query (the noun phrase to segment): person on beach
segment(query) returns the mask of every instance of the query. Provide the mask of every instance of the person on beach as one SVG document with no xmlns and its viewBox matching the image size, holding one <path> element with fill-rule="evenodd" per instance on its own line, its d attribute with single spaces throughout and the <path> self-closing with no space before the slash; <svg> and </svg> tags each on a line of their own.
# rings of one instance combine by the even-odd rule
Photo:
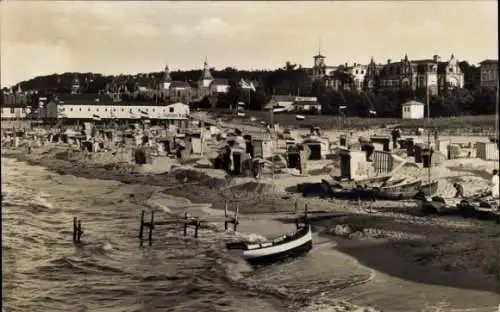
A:
<svg viewBox="0 0 500 312">
<path fill-rule="evenodd" d="M 500 187 L 499 183 L 499 179 L 498 170 L 496 169 L 492 171 L 493 175 L 492 178 L 490 182 L 491 192 L 491 196 L 494 198 L 498 198 L 499 196 L 499 187 Z"/>
<path fill-rule="evenodd" d="M 454 198 L 464 198 L 464 191 L 462 185 L 458 183 L 454 183 L 453 185 L 456 191 Z"/>
</svg>

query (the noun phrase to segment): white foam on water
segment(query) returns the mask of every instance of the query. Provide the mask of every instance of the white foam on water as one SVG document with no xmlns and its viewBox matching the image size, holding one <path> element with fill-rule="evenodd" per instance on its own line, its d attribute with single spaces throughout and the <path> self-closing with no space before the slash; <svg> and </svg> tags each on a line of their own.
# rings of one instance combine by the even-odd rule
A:
<svg viewBox="0 0 500 312">
<path fill-rule="evenodd" d="M 106 242 L 102 247 L 103 250 L 105 251 L 109 251 L 113 250 L 113 246 L 108 242 Z"/>
</svg>

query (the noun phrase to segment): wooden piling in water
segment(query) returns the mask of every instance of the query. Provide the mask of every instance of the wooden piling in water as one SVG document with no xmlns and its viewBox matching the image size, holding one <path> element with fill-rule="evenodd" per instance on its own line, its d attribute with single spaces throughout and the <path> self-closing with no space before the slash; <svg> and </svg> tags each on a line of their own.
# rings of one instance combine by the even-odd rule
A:
<svg viewBox="0 0 500 312">
<path fill-rule="evenodd" d="M 76 242 L 77 234 L 77 217 L 74 217 L 73 220 L 73 242 Z"/>
<path fill-rule="evenodd" d="M 190 215 L 186 212 L 184 216 L 184 220 L 183 229 L 184 230 L 183 235 L 186 236 L 187 236 L 188 222 L 189 216 Z"/>
<path fill-rule="evenodd" d="M 76 217 L 74 217 L 73 220 L 73 242 L 76 243 L 80 243 L 81 241 L 81 237 L 84 232 L 83 232 L 81 220 L 80 220 Z"/>
<path fill-rule="evenodd" d="M 152 244 L 152 238 L 154 226 L 154 210 L 151 210 L 151 217 L 149 227 L 149 233 L 148 238 L 149 246 L 153 245 Z"/>
<path fill-rule="evenodd" d="M 145 211 L 143 210 L 141 211 L 140 224 L 139 234 L 138 236 L 141 242 L 142 245 L 143 237 L 144 225 L 144 221 Z"/>
<path fill-rule="evenodd" d="M 175 218 L 158 221 L 154 222 L 154 211 L 151 211 L 151 220 L 148 222 L 144 221 L 145 211 L 141 211 L 139 232 L 140 246 L 142 246 L 143 242 L 144 227 L 149 228 L 149 233 L 148 237 L 149 245 L 152 246 L 152 239 L 153 231 L 154 227 L 160 225 L 176 224 L 183 223 L 183 235 L 186 236 L 188 235 L 188 227 L 193 226 L 194 228 L 194 237 L 198 238 L 199 234 L 199 230 L 202 222 L 221 222 L 220 217 L 209 217 L 201 219 L 197 217 L 190 216 L 187 212 L 184 214 L 184 218 Z M 237 206 L 233 216 L 229 216 L 228 203 L 226 200 L 225 207 L 224 226 L 227 231 L 229 224 L 233 224 L 233 229 L 236 233 L 239 223 L 239 206 Z"/>
</svg>

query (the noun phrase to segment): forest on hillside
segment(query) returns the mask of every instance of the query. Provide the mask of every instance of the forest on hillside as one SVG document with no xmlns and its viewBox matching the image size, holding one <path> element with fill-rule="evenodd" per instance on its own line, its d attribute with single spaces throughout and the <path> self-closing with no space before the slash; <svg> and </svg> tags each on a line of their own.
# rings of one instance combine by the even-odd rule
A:
<svg viewBox="0 0 500 312">
<path fill-rule="evenodd" d="M 211 69 L 212 77 L 228 79 L 230 83 L 230 89 L 229 93 L 216 99 L 215 106 L 219 108 L 230 108 L 239 101 L 247 103 L 248 109 L 261 110 L 268 102 L 272 95 L 287 95 L 316 96 L 322 107 L 322 114 L 331 115 L 338 115 L 340 111 L 339 106 L 348 106 L 341 113 L 347 116 L 367 116 L 370 110 L 375 111 L 378 117 L 401 117 L 401 104 L 409 100 L 416 100 L 426 103 L 425 90 L 375 88 L 372 92 L 349 90 L 342 87 L 338 90 L 327 88 L 319 83 L 311 83 L 308 70 L 287 61 L 284 67 L 271 71 L 254 71 L 240 70 L 229 67 L 221 70 Z M 465 77 L 464 88 L 445 90 L 438 96 L 431 96 L 429 100 L 431 116 L 436 117 L 491 114 L 495 113 L 496 101 L 496 90 L 479 88 L 480 73 L 479 68 L 462 61 L 460 65 Z M 49 95 L 53 93 L 69 93 L 73 78 L 77 77 L 81 83 L 83 93 L 97 93 L 113 83 L 125 85 L 131 90 L 136 84 L 153 88 L 160 82 L 163 76 L 163 72 L 154 72 L 134 75 L 105 75 L 93 73 L 69 73 L 40 76 L 20 83 L 22 90 L 40 90 L 42 95 Z M 186 71 L 174 71 L 170 73 L 173 80 L 189 82 L 193 84 L 201 77 L 201 70 L 190 70 Z M 243 92 L 237 85 L 241 78 L 255 82 L 257 89 L 253 92 Z M 337 72 L 335 77 L 341 81 L 341 86 L 352 83 L 352 78 L 341 72 Z M 205 98 L 198 106 L 206 107 L 215 105 Z"/>
</svg>

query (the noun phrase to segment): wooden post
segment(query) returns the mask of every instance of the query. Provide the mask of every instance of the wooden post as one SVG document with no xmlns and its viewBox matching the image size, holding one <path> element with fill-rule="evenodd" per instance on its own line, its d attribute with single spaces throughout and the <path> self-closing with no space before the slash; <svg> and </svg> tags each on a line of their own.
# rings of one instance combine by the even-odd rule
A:
<svg viewBox="0 0 500 312">
<path fill-rule="evenodd" d="M 188 213 L 186 212 L 184 216 L 184 236 L 187 236 L 188 220 Z"/>
<path fill-rule="evenodd" d="M 236 208 L 235 214 L 233 222 L 234 222 L 233 227 L 233 231 L 236 232 L 237 230 L 238 225 L 239 221 L 238 222 L 239 209 L 239 205 L 237 205 Z"/>
<path fill-rule="evenodd" d="M 294 213 L 296 214 L 298 210 L 298 200 L 295 200 L 294 205 Z"/>
<path fill-rule="evenodd" d="M 304 219 L 304 225 L 307 225 L 308 223 L 308 204 L 305 204 L 305 208 Z"/>
<path fill-rule="evenodd" d="M 78 224 L 77 239 L 77 243 L 80 243 L 81 241 L 81 236 L 83 233 L 81 221 L 82 220 L 78 220 Z"/>
<path fill-rule="evenodd" d="M 77 217 L 74 217 L 73 220 L 73 242 L 76 242 L 77 238 Z"/>
<path fill-rule="evenodd" d="M 194 233 L 195 238 L 198 238 L 198 231 L 200 226 L 200 222 L 199 220 L 195 220 L 194 222 L 195 228 L 195 235 Z"/>
<path fill-rule="evenodd" d="M 225 204 L 225 216 L 224 227 L 226 232 L 228 229 L 228 222 L 229 224 L 228 215 L 228 203 L 226 199 Z"/>
<path fill-rule="evenodd" d="M 149 238 L 148 236 L 149 246 L 153 245 L 152 244 L 152 237 L 154 226 L 154 210 L 152 210 L 151 213 L 151 218 L 149 228 Z"/>
<path fill-rule="evenodd" d="M 144 224 L 144 220 L 145 212 L 143 209 L 141 212 L 140 222 L 139 237 L 140 241 L 142 247 L 143 238 Z"/>
</svg>

